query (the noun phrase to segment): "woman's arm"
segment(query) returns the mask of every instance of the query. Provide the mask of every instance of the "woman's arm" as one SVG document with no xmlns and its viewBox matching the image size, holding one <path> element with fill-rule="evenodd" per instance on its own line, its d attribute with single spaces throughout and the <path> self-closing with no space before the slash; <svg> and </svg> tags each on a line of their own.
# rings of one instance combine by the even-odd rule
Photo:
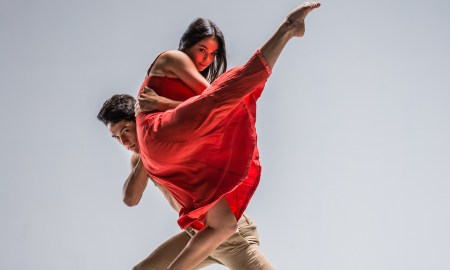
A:
<svg viewBox="0 0 450 270">
<path fill-rule="evenodd" d="M 185 83 L 197 94 L 201 94 L 210 84 L 199 72 L 190 58 L 184 52 L 173 50 L 174 51 L 169 51 L 162 55 L 157 61 L 154 67 L 158 67 L 167 74 L 172 74 L 183 81 Z"/>
<path fill-rule="evenodd" d="M 125 182 L 123 186 L 123 199 L 124 203 L 128 206 L 134 206 L 138 204 L 147 185 L 148 180 L 148 176 L 146 171 L 143 165 L 139 155 L 133 152 L 131 159 L 132 170 L 129 176 Z"/>
<path fill-rule="evenodd" d="M 135 108 L 135 115 L 137 116 L 140 112 L 163 111 L 176 108 L 181 102 L 181 101 L 172 100 L 165 97 L 159 95 L 152 89 L 146 86 L 145 86 L 142 92 L 139 96 L 136 103 Z"/>
</svg>

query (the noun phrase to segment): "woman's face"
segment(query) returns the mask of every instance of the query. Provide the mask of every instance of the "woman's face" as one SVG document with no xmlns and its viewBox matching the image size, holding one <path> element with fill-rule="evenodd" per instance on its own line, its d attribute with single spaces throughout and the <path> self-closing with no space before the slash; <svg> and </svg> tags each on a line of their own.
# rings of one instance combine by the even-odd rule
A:
<svg viewBox="0 0 450 270">
<path fill-rule="evenodd" d="M 206 69 L 210 65 L 211 65 L 214 60 L 218 50 L 219 46 L 216 38 L 212 37 L 207 37 L 186 50 L 185 53 L 190 57 L 197 69 L 200 72 Z"/>
</svg>

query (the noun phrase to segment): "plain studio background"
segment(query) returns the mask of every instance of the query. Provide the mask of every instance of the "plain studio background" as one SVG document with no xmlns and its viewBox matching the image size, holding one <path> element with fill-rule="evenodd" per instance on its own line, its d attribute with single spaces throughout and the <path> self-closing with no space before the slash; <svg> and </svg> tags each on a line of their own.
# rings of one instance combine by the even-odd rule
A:
<svg viewBox="0 0 450 270">
<path fill-rule="evenodd" d="M 247 211 L 259 225 L 263 250 L 278 269 L 368 270 L 393 269 L 450 269 L 450 120 L 449 66 L 450 60 L 450 2 L 446 1 L 323 1 L 323 6 L 308 18 L 306 38 L 290 42 L 277 64 L 259 103 L 258 129 L 263 168 L 261 184 Z M 45 0 L 39 1 L 1 0 L 0 17 L 1 40 L 0 45 L 1 106 L 0 269 L 35 270 L 62 269 L 129 269 L 144 258 L 160 243 L 179 231 L 175 221 L 177 216 L 157 189 L 150 185 L 138 207 L 128 208 L 121 201 L 122 184 L 129 173 L 129 153 L 113 140 L 96 115 L 102 103 L 114 93 L 136 94 L 149 65 L 160 51 L 176 48 L 181 34 L 194 18 L 204 16 L 216 22 L 226 37 L 230 67 L 242 64 L 273 32 L 287 13 L 300 3 L 296 1 L 142 1 L 67 1 Z"/>
</svg>

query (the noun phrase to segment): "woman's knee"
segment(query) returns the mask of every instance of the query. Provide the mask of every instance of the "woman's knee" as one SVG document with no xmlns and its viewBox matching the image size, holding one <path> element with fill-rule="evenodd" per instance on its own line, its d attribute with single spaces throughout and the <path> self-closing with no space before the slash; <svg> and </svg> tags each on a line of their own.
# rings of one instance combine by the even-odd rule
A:
<svg viewBox="0 0 450 270">
<path fill-rule="evenodd" d="M 237 221 L 234 214 L 229 207 L 225 199 L 223 199 L 218 203 L 214 207 L 209 210 L 207 217 L 207 225 L 214 230 L 222 235 L 227 238 L 234 234 L 237 230 L 238 226 Z"/>
<path fill-rule="evenodd" d="M 231 236 L 237 231 L 238 227 L 237 222 L 234 217 L 234 219 L 232 220 L 228 220 L 230 221 L 223 222 L 219 229 L 223 234 L 227 236 L 227 238 Z"/>
</svg>

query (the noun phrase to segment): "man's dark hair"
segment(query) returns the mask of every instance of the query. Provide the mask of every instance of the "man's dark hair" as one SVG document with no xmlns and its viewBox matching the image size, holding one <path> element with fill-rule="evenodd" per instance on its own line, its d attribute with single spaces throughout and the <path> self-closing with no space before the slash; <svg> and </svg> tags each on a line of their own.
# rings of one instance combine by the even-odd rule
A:
<svg viewBox="0 0 450 270">
<path fill-rule="evenodd" d="M 117 94 L 112 96 L 112 97 L 105 101 L 96 118 L 106 125 L 111 124 L 115 124 L 123 120 L 135 121 L 135 111 L 134 111 L 136 100 L 131 96 L 127 94 Z"/>
</svg>

